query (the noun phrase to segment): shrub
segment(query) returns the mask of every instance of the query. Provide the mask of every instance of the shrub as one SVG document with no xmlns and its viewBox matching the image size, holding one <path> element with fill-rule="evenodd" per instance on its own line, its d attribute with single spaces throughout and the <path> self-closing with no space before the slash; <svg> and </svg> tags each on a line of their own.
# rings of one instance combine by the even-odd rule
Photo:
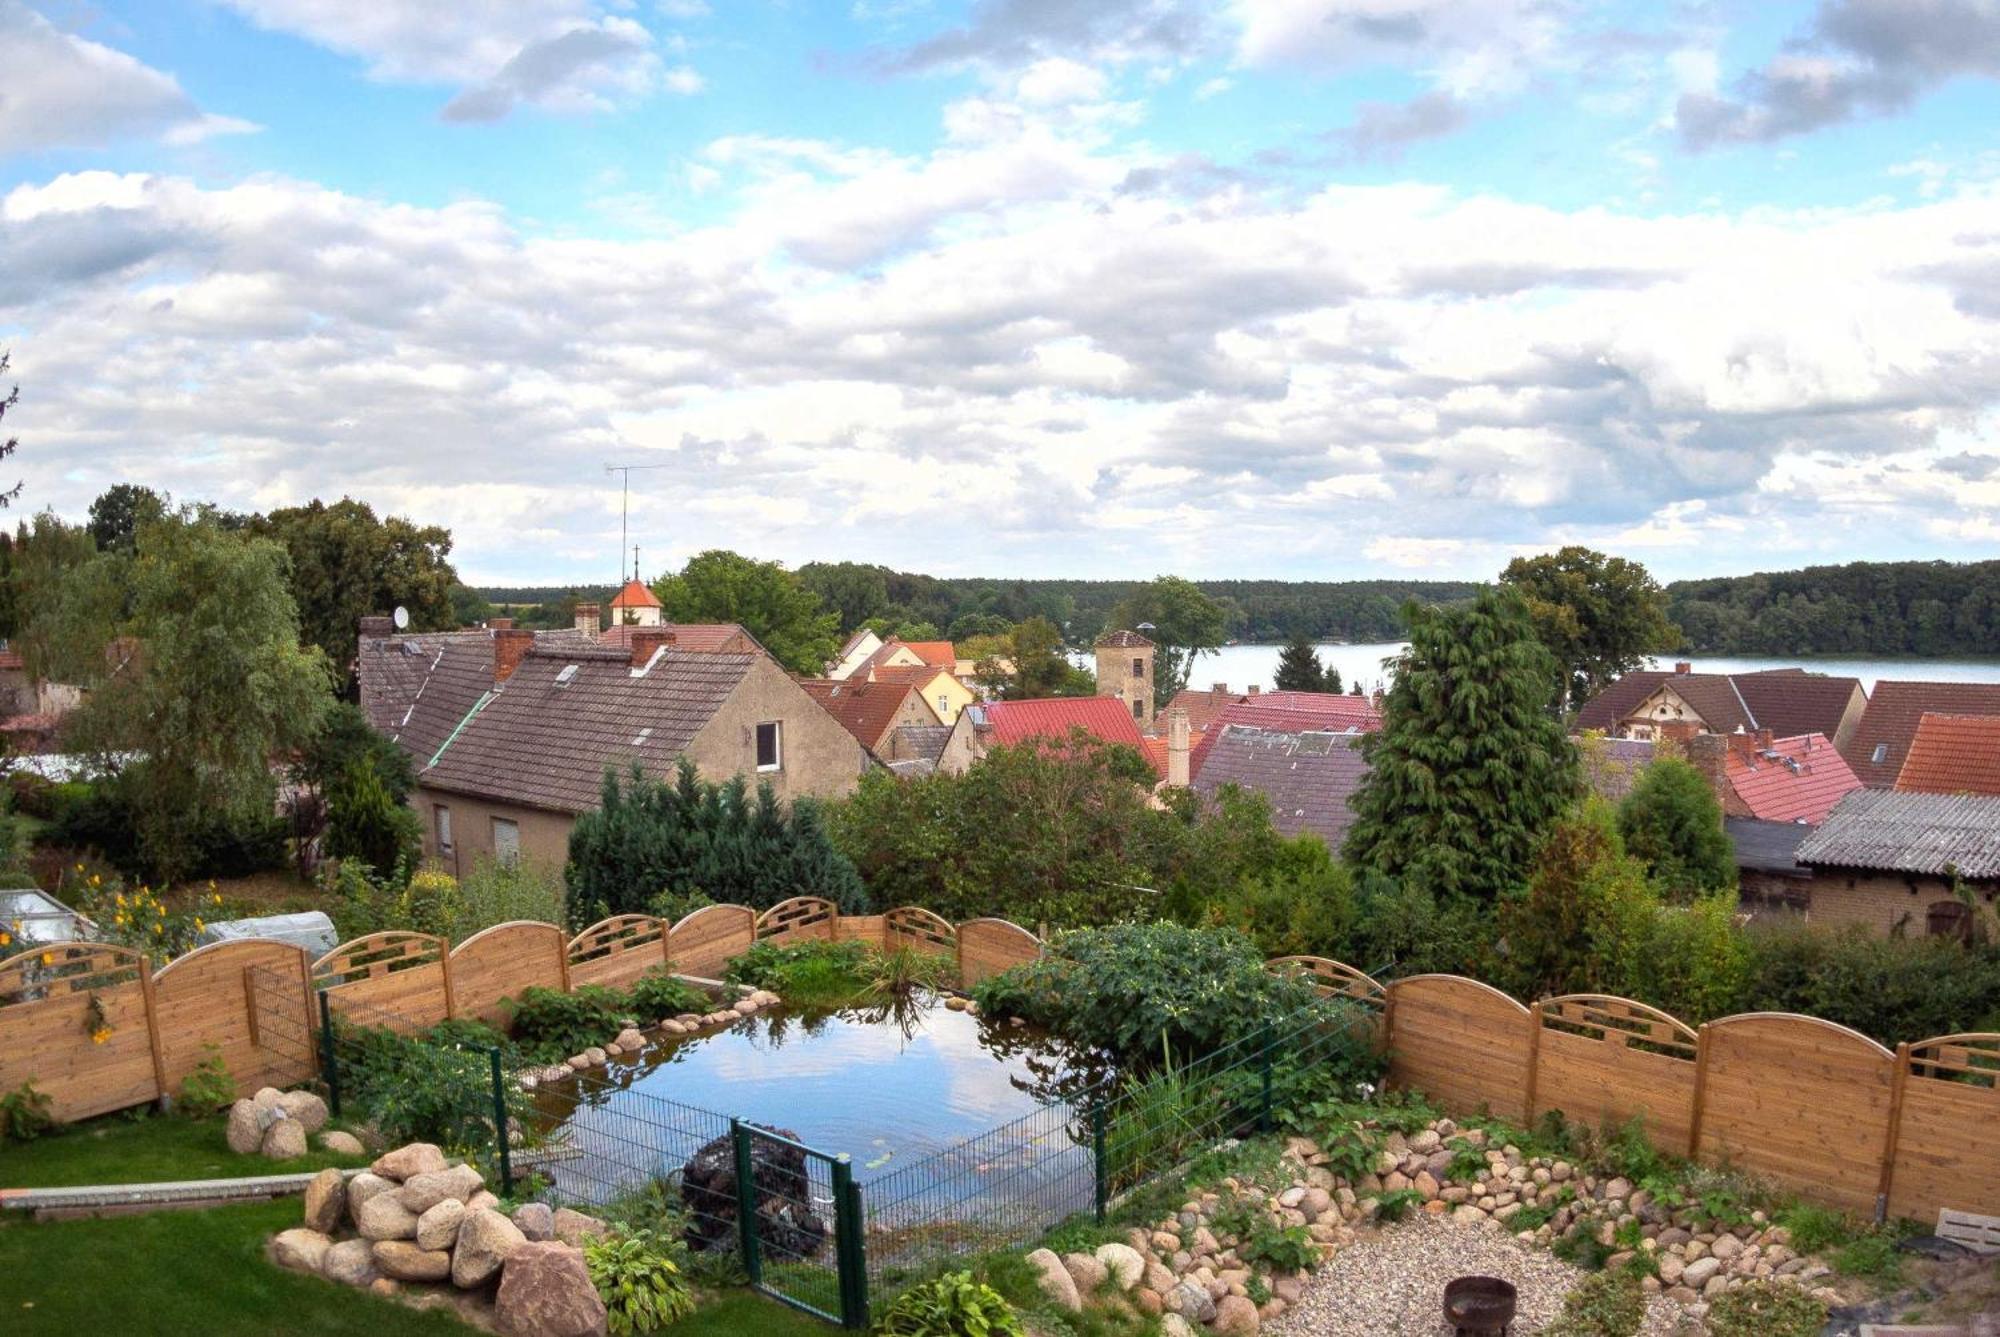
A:
<svg viewBox="0 0 2000 1337">
<path fill-rule="evenodd" d="M 1678 757 L 1663 756 L 1645 768 L 1618 808 L 1617 823 L 1628 851 L 1643 863 L 1663 895 L 1683 903 L 1701 894 L 1735 888 L 1737 878 L 1733 845 L 1723 825 L 1723 813 L 1712 786 L 1692 764 Z"/>
<path fill-rule="evenodd" d="M 1833 1209 L 1802 1202 L 1789 1205 L 1776 1215 L 1776 1221 L 1790 1233 L 1792 1247 L 1801 1254 L 1814 1254 L 1847 1241 L 1856 1233 L 1853 1225 L 1843 1213 Z"/>
<path fill-rule="evenodd" d="M 677 978 L 664 967 L 646 973 L 631 986 L 627 996 L 628 1009 L 641 1020 L 654 1021 L 686 1012 L 704 1012 L 711 1008 L 711 1000 L 701 989 Z"/>
<path fill-rule="evenodd" d="M 1637 1271 L 1622 1269 L 1616 1272 L 1599 1272 L 1585 1278 L 1565 1298 L 1562 1312 L 1554 1323 L 1544 1330 L 1545 1337 L 1634 1337 L 1645 1319 L 1645 1300 Z"/>
<path fill-rule="evenodd" d="M 949 1273 L 905 1290 L 884 1309 L 874 1328 L 879 1337 L 1023 1337 L 1024 1329 L 1010 1304 L 992 1287 L 975 1281 L 970 1272 Z"/>
<path fill-rule="evenodd" d="M 789 1002 L 802 1007 L 835 1007 L 849 1004 L 868 994 L 872 977 L 868 951 L 863 943 L 816 940 L 782 945 L 767 939 L 754 943 L 750 949 L 731 962 L 725 977 L 731 982 L 776 991 Z"/>
<path fill-rule="evenodd" d="M 326 808 L 325 854 L 338 860 L 358 859 L 383 876 L 414 863 L 421 849 L 421 826 L 416 813 L 393 792 L 378 769 L 365 758 L 355 757 L 325 790 Z"/>
<path fill-rule="evenodd" d="M 425 1036 L 405 1036 L 379 1027 L 340 1027 L 337 1038 L 343 1097 L 392 1144 L 423 1140 L 463 1151 L 479 1151 L 492 1147 L 494 1110 L 490 1060 L 482 1049 L 465 1049 Z M 526 1099 L 511 1086 L 505 1088 L 512 1118 L 527 1113 Z"/>
<path fill-rule="evenodd" d="M 519 920 L 560 924 L 565 923 L 565 897 L 561 879 L 553 870 L 536 866 L 525 859 L 506 864 L 481 857 L 459 883 L 459 912 L 452 936 L 459 941 L 493 925 Z"/>
<path fill-rule="evenodd" d="M 694 1294 L 666 1249 L 657 1244 L 649 1232 L 637 1230 L 585 1242 L 584 1255 L 590 1277 L 606 1307 L 609 1332 L 621 1337 L 656 1331 L 694 1312 Z"/>
<path fill-rule="evenodd" d="M 204 1058 L 181 1080 L 178 1104 L 180 1112 L 189 1118 L 198 1119 L 210 1117 L 232 1104 L 237 1097 L 236 1083 L 224 1060 L 219 1046 L 211 1042 L 203 1045 Z"/>
<path fill-rule="evenodd" d="M 1745 935 L 1749 961 L 1742 1005 L 1747 1009 L 1803 1012 L 1848 1026 L 1888 1044 L 1978 1029 L 2000 1005 L 2000 951 L 1984 947 L 1965 947 L 1945 939 L 1877 937 L 1856 926 L 1836 931 L 1782 921 L 1754 923 Z"/>
<path fill-rule="evenodd" d="M 389 927 L 451 938 L 460 937 L 463 902 L 458 880 L 442 870 L 426 869 L 411 875 L 394 903 L 392 914 L 394 921 Z M 408 866 L 399 862 L 397 869 Z"/>
<path fill-rule="evenodd" d="M 502 1001 L 509 1014 L 509 1034 L 525 1056 L 537 1062 L 555 1063 L 593 1046 L 601 1045 L 614 1036 L 627 1013 L 626 999 L 615 991 L 599 986 L 582 986 L 569 993 L 533 985 L 516 997 Z"/>
<path fill-rule="evenodd" d="M 1610 807 L 1593 797 L 1554 826 L 1537 853 L 1526 891 L 1508 896 L 1500 903 L 1499 928 L 1505 939 L 1508 982 L 1524 998 L 1578 992 L 1610 992 L 1625 982 L 1657 907 L 1640 862 L 1627 855 Z"/>
<path fill-rule="evenodd" d="M 1694 1024 L 1735 1011 L 1743 993 L 1750 964 L 1750 951 L 1742 934 L 1736 929 L 1737 894 L 1726 890 L 1697 899 L 1687 907 L 1661 907 L 1650 920 L 1636 954 L 1628 994 Z"/>
<path fill-rule="evenodd" d="M 1747 1281 L 1724 1292 L 1711 1302 L 1706 1321 L 1711 1337 L 1817 1337 L 1828 1321 L 1827 1306 L 1800 1288 L 1763 1281 Z"/>
<path fill-rule="evenodd" d="M 0 1096 L 0 1143 L 33 1141 L 56 1127 L 51 1096 L 37 1090 L 31 1080 Z"/>
</svg>

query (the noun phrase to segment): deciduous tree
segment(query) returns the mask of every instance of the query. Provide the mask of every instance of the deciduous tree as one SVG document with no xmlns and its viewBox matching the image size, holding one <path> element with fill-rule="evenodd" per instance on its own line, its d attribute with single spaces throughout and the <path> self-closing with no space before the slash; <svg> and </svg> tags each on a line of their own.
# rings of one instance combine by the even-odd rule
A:
<svg viewBox="0 0 2000 1337">
<path fill-rule="evenodd" d="M 1518 589 L 1527 601 L 1537 631 L 1557 662 L 1559 676 L 1554 680 L 1557 707 L 1570 710 L 1609 685 L 1616 677 L 1642 665 L 1648 654 L 1672 648 L 1679 635 L 1667 618 L 1665 594 L 1641 564 L 1578 546 L 1568 546 L 1556 553 L 1512 560 L 1502 573 L 1501 581 Z"/>
<path fill-rule="evenodd" d="M 678 574 L 661 578 L 652 587 L 669 621 L 692 623 L 733 622 L 740 624 L 782 664 L 798 673 L 819 674 L 839 650 L 839 615 L 825 608 L 820 598 L 780 563 L 759 561 L 720 549 L 704 551 L 689 560 Z"/>
<path fill-rule="evenodd" d="M 1166 702 L 1186 687 L 1197 657 L 1215 650 L 1224 637 L 1225 613 L 1223 606 L 1184 578 L 1164 575 L 1133 591 L 1113 608 L 1104 630 L 1137 629 L 1155 643 L 1154 691 L 1157 701 Z"/>
<path fill-rule="evenodd" d="M 1710 784 L 1695 766 L 1678 757 L 1661 757 L 1644 769 L 1618 808 L 1618 823 L 1627 849 L 1644 864 L 1664 895 L 1683 903 L 1700 894 L 1735 887 L 1737 876 L 1733 843 L 1723 825 L 1723 810 Z"/>
<path fill-rule="evenodd" d="M 381 520 L 367 504 L 345 498 L 331 505 L 317 499 L 304 506 L 277 510 L 249 522 L 250 531 L 278 542 L 289 556 L 289 584 L 305 643 L 319 647 L 343 675 L 356 656 L 360 618 L 402 606 L 409 611 L 412 630 L 440 630 L 457 626 L 451 596 L 457 575 L 447 559 L 453 541 L 447 528 L 419 525 L 396 515 Z"/>
</svg>

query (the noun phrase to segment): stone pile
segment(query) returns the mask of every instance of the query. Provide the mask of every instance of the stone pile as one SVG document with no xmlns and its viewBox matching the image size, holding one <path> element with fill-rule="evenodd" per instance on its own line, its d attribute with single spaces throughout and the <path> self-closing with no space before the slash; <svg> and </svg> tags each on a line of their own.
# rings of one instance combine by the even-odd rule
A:
<svg viewBox="0 0 2000 1337">
<path fill-rule="evenodd" d="M 614 1038 L 601 1046 L 591 1046 L 565 1060 L 524 1074 L 517 1080 L 521 1089 L 531 1091 L 544 1084 L 564 1080 L 578 1073 L 605 1066 L 611 1059 L 642 1052 L 649 1042 L 636 1020 L 628 1019 Z M 734 1023 L 747 1016 L 779 1004 L 782 1000 L 773 992 L 759 989 L 746 991 L 734 1004 L 706 1013 L 684 1013 L 659 1021 L 655 1028 L 662 1036 L 683 1036 Z"/>
<path fill-rule="evenodd" d="M 270 1257 L 279 1265 L 410 1302 L 421 1308 L 445 1307 L 508 1337 L 593 1337 L 606 1331 L 606 1310 L 590 1279 L 580 1246 L 587 1239 L 607 1232 L 604 1223 L 586 1215 L 537 1203 L 519 1207 L 509 1218 L 471 1165 L 449 1164 L 438 1146 L 415 1143 L 390 1151 L 350 1179 L 337 1169 L 323 1170 L 306 1188 L 302 1226 L 279 1233 L 269 1244 Z"/>
<path fill-rule="evenodd" d="M 318 1095 L 305 1091 L 283 1091 L 266 1086 L 250 1097 L 236 1100 L 230 1108 L 225 1137 L 230 1150 L 240 1155 L 260 1154 L 277 1161 L 306 1155 L 310 1136 L 323 1130 L 329 1117 L 326 1103 Z M 333 1129 L 321 1137 L 322 1146 L 328 1150 L 357 1156 L 364 1149 L 354 1135 Z"/>
</svg>

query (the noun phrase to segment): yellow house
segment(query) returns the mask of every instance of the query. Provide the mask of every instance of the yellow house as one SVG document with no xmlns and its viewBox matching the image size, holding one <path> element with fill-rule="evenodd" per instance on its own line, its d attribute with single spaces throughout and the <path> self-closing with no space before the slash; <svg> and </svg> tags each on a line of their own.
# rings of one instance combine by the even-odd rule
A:
<svg viewBox="0 0 2000 1337">
<path fill-rule="evenodd" d="M 946 725 L 954 725 L 965 707 L 978 699 L 975 693 L 948 668 L 924 664 L 911 665 L 878 665 L 870 671 L 869 681 L 907 684 L 917 689 L 940 723 Z"/>
</svg>

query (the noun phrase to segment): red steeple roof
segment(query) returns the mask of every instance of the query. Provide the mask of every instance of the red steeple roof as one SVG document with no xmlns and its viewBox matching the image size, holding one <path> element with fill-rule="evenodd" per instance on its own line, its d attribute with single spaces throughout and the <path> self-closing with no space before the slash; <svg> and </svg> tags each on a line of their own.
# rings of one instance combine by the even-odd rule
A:
<svg viewBox="0 0 2000 1337">
<path fill-rule="evenodd" d="M 618 595 L 612 599 L 610 606 L 613 610 L 644 607 L 661 608 L 662 604 L 649 588 L 635 577 L 628 581 Z"/>
</svg>

